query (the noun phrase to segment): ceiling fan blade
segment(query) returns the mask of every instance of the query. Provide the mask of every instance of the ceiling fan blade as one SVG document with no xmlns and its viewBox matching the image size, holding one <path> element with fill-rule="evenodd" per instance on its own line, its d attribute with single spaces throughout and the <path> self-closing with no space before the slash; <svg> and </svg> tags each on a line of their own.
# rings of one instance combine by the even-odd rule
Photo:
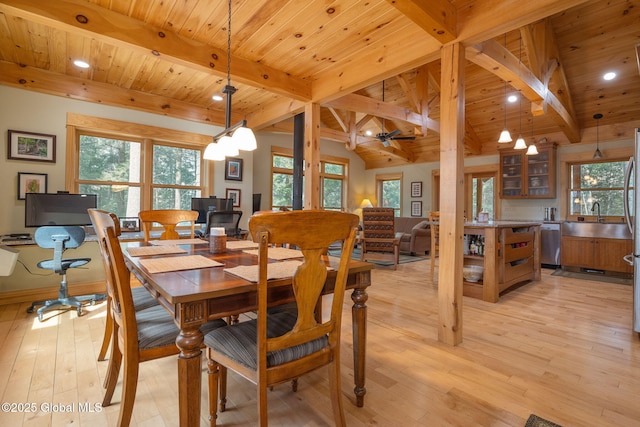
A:
<svg viewBox="0 0 640 427">
<path fill-rule="evenodd" d="M 389 139 L 398 140 L 415 140 L 416 138 L 417 137 L 410 135 L 412 136 L 396 136 Z"/>
<path fill-rule="evenodd" d="M 400 129 L 396 129 L 391 132 L 387 133 L 386 136 L 387 139 L 391 139 L 395 137 L 397 135 L 401 133 L 401 131 Z"/>
</svg>

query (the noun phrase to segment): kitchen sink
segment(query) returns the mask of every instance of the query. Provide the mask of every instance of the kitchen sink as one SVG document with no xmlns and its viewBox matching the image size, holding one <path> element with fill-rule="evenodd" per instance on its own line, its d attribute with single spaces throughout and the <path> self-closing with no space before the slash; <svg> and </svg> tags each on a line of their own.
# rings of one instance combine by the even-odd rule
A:
<svg viewBox="0 0 640 427">
<path fill-rule="evenodd" d="M 562 223 L 562 236 L 568 236 L 594 238 L 625 239 L 633 239 L 625 223 L 608 223 L 586 222 L 577 222 L 567 221 Z"/>
</svg>

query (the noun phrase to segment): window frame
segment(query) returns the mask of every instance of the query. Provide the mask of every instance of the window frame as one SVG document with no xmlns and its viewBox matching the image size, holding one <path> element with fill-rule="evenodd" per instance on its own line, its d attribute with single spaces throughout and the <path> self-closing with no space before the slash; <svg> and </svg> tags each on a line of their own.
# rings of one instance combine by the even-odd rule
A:
<svg viewBox="0 0 640 427">
<path fill-rule="evenodd" d="M 349 180 L 349 159 L 335 156 L 325 155 L 320 155 L 320 169 L 319 173 L 320 179 L 320 203 L 321 209 L 325 209 L 324 202 L 324 191 L 325 179 L 337 179 L 342 180 L 341 208 L 338 210 L 343 212 L 347 211 L 347 200 Z M 291 209 L 293 205 L 279 206 L 274 206 L 273 201 L 273 186 L 275 173 L 289 175 L 293 176 L 293 169 L 274 167 L 274 156 L 293 158 L 293 150 L 288 148 L 280 147 L 272 147 L 271 154 L 270 191 L 270 206 L 272 210 L 277 210 L 281 208 Z M 343 166 L 344 173 L 341 175 L 333 174 L 324 172 L 326 164 L 333 164 Z M 335 207 L 329 210 L 336 210 Z M 303 170 L 303 180 L 305 173 Z"/>
<path fill-rule="evenodd" d="M 384 207 L 382 203 L 383 197 L 383 183 L 389 181 L 399 181 L 399 207 L 394 207 L 394 212 L 396 217 L 401 217 L 403 214 L 403 172 L 398 172 L 396 173 L 380 174 L 376 174 L 375 180 L 376 192 L 376 207 Z"/>
<path fill-rule="evenodd" d="M 112 181 L 81 180 L 79 177 L 80 141 L 81 134 L 104 138 L 123 140 L 140 143 L 141 147 L 140 183 L 131 183 L 130 185 L 139 187 L 141 192 L 140 210 L 153 209 L 153 196 L 155 188 L 175 188 L 200 190 L 201 197 L 206 197 L 213 186 L 208 162 L 202 157 L 207 141 L 210 141 L 210 136 L 145 125 L 136 124 L 69 113 L 67 119 L 67 125 L 65 191 L 78 192 L 80 184 L 92 184 L 103 185 L 108 184 Z M 157 145 L 200 151 L 200 185 L 191 185 L 153 184 L 153 148 Z M 123 182 L 112 182 L 117 185 Z"/>
</svg>

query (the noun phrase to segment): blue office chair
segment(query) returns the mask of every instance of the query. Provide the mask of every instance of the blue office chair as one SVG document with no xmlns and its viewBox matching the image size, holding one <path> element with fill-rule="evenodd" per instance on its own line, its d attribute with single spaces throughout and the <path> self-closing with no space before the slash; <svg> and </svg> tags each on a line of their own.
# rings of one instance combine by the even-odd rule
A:
<svg viewBox="0 0 640 427">
<path fill-rule="evenodd" d="M 91 305 L 106 298 L 106 294 L 97 294 L 73 297 L 68 295 L 66 275 L 68 269 L 81 267 L 90 262 L 91 258 L 63 258 L 63 254 L 66 249 L 77 248 L 84 242 L 85 232 L 80 226 L 44 226 L 38 228 L 34 235 L 34 240 L 39 247 L 46 249 L 54 249 L 53 259 L 40 261 L 37 266 L 43 269 L 51 270 L 62 276 L 57 299 L 36 301 L 26 311 L 32 314 L 36 306 L 42 306 L 37 311 L 38 319 L 42 322 L 44 312 L 59 307 L 76 307 L 78 316 L 82 315 L 83 302 L 90 301 Z"/>
</svg>

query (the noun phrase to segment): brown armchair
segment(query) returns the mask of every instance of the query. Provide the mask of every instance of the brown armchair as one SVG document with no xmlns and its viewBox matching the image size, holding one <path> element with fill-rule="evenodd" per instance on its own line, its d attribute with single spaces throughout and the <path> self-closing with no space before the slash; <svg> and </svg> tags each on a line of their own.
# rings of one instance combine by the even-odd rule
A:
<svg viewBox="0 0 640 427">
<path fill-rule="evenodd" d="M 399 256 L 399 247 L 401 238 L 403 233 L 395 233 L 394 222 L 395 217 L 393 208 L 387 208 L 373 207 L 371 208 L 363 208 L 363 215 L 361 239 L 361 260 L 365 261 L 370 260 L 385 260 L 390 259 L 393 263 L 394 271 L 397 267 Z"/>
</svg>

